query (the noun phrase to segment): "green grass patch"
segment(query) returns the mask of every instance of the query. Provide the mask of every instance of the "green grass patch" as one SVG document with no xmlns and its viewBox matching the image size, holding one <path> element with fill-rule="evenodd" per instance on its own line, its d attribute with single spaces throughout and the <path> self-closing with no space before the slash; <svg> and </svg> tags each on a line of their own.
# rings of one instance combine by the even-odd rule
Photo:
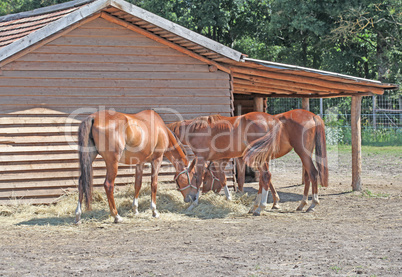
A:
<svg viewBox="0 0 402 277">
<path fill-rule="evenodd" d="M 375 193 L 370 191 L 370 190 L 367 189 L 362 191 L 362 196 L 364 196 L 370 198 L 387 198 L 391 195 L 390 194 L 384 193 L 378 192 L 380 193 Z"/>
</svg>

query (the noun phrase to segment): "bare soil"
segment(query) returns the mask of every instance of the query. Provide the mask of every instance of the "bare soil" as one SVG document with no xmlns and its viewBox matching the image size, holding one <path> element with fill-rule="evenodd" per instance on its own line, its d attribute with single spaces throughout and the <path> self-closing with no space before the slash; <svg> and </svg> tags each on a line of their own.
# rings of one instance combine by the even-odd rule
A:
<svg viewBox="0 0 402 277">
<path fill-rule="evenodd" d="M 281 210 L 265 210 L 259 218 L 248 214 L 232 214 L 203 217 L 185 213 L 175 220 L 171 220 L 171 211 L 161 210 L 161 218 L 142 217 L 137 219 L 123 213 L 129 219 L 121 224 L 113 224 L 111 218 L 107 218 L 107 208 L 106 203 L 99 214 L 93 214 L 91 219 L 78 226 L 73 225 L 73 210 L 66 216 L 41 216 L 33 214 L 29 217 L 21 218 L 6 211 L 0 212 L 0 276 L 205 276 L 402 276 L 402 176 L 401 172 L 402 164 L 401 149 L 396 147 L 396 151 L 363 153 L 363 192 L 351 192 L 350 152 L 332 150 L 330 168 L 330 187 L 320 189 L 320 204 L 313 213 L 295 212 L 301 198 L 303 187 L 299 185 L 301 178 L 300 163 L 294 153 L 277 161 L 272 167 L 274 182 L 281 198 Z M 256 195 L 257 183 L 246 184 L 246 193 L 251 196 Z"/>
</svg>

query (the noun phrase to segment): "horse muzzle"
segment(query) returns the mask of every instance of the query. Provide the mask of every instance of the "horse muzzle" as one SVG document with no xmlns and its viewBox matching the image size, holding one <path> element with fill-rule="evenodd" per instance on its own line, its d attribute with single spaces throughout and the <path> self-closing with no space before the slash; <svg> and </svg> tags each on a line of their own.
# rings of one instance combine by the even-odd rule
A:
<svg viewBox="0 0 402 277">
<path fill-rule="evenodd" d="M 184 202 L 186 203 L 193 202 L 195 201 L 197 197 L 196 194 L 187 194 L 185 198 L 184 197 Z"/>
</svg>

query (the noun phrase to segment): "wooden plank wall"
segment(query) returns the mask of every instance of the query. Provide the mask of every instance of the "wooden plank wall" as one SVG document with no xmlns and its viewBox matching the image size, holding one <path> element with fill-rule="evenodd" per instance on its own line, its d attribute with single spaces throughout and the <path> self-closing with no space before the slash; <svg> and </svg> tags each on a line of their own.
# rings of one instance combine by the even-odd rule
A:
<svg viewBox="0 0 402 277">
<path fill-rule="evenodd" d="M 51 202 L 67 190 L 76 188 L 78 178 L 77 131 L 79 122 L 89 114 L 100 109 L 112 109 L 126 113 L 135 113 L 145 109 L 155 109 L 167 123 L 199 116 L 219 113 L 226 116 L 231 116 L 229 75 L 221 71 L 209 72 L 208 65 L 131 31 L 102 19 L 98 18 L 56 39 L 1 68 L 0 85 L 0 204 L 20 202 L 25 203 L 46 203 Z M 122 185 L 133 182 L 134 170 L 129 166 L 120 166 L 117 184 Z M 94 186 L 102 186 L 105 174 L 105 165 L 99 156 L 94 167 Z M 160 175 L 160 180 L 172 180 L 172 167 L 165 162 Z"/>
<path fill-rule="evenodd" d="M 235 94 L 234 97 L 234 115 L 239 116 L 237 115 L 242 115 L 247 113 L 255 111 L 254 102 L 254 97 L 249 95 L 245 95 Z"/>
</svg>

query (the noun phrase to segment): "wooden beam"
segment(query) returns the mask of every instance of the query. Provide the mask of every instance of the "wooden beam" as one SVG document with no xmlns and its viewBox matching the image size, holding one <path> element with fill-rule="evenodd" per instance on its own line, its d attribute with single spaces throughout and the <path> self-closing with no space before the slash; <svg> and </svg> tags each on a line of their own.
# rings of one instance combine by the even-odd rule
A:
<svg viewBox="0 0 402 277">
<path fill-rule="evenodd" d="M 297 97 L 297 96 L 294 92 L 282 90 L 273 89 L 264 87 L 255 86 L 251 86 L 247 85 L 239 84 L 235 82 L 234 85 L 235 92 L 237 92 L 239 90 L 247 91 L 255 93 L 264 94 L 269 94 L 274 93 L 288 95 L 293 95 L 293 97 Z"/>
<path fill-rule="evenodd" d="M 356 84 L 349 84 L 323 80 L 323 79 L 293 75 L 291 74 L 285 74 L 263 70 L 259 70 L 247 68 L 237 67 L 231 66 L 230 69 L 235 73 L 239 73 L 258 76 L 263 77 L 280 80 L 285 80 L 305 84 L 309 84 L 316 85 L 324 87 L 331 89 L 336 89 L 349 91 L 373 93 L 378 94 L 383 94 L 384 89 L 367 86 Z"/>
<path fill-rule="evenodd" d="M 205 64 L 216 66 L 220 70 L 225 72 L 229 74 L 232 72 L 227 68 L 215 62 L 193 52 L 187 49 L 169 41 L 137 26 L 134 25 L 110 15 L 102 11 L 101 17 L 111 22 L 119 25 L 143 35 L 157 42 L 165 45 L 187 55 L 201 61 L 207 63 Z"/>
<path fill-rule="evenodd" d="M 361 160 L 361 104 L 362 96 L 356 95 L 357 96 L 352 96 L 351 117 L 352 146 L 352 187 L 353 191 L 362 191 L 361 173 L 361 165 L 362 167 Z"/>
<path fill-rule="evenodd" d="M 282 88 L 288 90 L 293 90 L 296 92 L 309 92 L 314 93 L 319 92 L 332 93 L 336 94 L 337 93 L 346 92 L 338 89 L 330 89 L 325 87 L 308 84 L 296 83 L 292 81 L 287 81 L 274 79 L 263 77 L 256 77 L 256 76 L 239 73 L 234 73 L 233 76 L 238 80 L 247 80 L 254 84 L 255 83 L 269 85 L 273 85 L 279 88 Z M 354 91 L 349 91 L 352 92 Z"/>
<path fill-rule="evenodd" d="M 252 87 L 266 88 L 267 90 L 272 89 L 279 91 L 290 92 L 288 93 L 307 95 L 320 93 L 327 94 L 329 93 L 323 88 L 323 90 L 319 91 L 312 90 L 301 88 L 296 87 L 298 86 L 289 86 L 277 85 L 273 79 L 273 82 L 267 83 L 259 83 L 251 82 L 247 80 L 237 78 L 234 82 L 237 84 L 246 85 Z M 336 95 L 336 93 L 341 93 L 341 91 L 337 92 L 333 94 Z"/>
</svg>

